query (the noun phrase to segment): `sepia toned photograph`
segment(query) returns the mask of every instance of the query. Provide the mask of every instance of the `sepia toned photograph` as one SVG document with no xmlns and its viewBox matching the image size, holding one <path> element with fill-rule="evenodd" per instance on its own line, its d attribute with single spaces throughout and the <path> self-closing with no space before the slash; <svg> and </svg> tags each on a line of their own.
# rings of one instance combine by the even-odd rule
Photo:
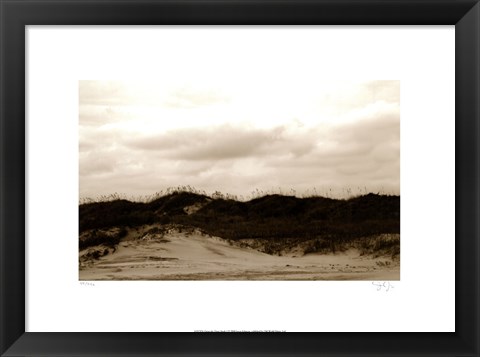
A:
<svg viewBox="0 0 480 357">
<path fill-rule="evenodd" d="M 238 75 L 234 78 L 217 78 L 211 81 L 176 80 L 174 76 L 160 80 L 81 80 L 79 84 L 79 280 L 104 280 L 339 280 L 400 280 L 400 81 L 392 80 L 302 82 L 289 84 L 266 80 L 245 84 Z"/>
</svg>

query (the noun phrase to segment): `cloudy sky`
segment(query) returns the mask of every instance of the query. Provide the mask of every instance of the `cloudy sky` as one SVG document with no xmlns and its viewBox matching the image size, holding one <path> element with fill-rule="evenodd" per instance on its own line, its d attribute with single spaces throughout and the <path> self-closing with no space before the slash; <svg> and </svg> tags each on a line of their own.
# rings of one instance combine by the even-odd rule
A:
<svg viewBox="0 0 480 357">
<path fill-rule="evenodd" d="M 176 82 L 174 78 L 169 80 L 131 81 L 79 81 L 79 140 L 80 198 L 94 198 L 116 192 L 131 197 L 150 195 L 170 187 L 188 185 L 210 193 L 217 191 L 248 197 L 256 189 L 268 192 L 295 193 L 300 196 L 306 193 L 316 193 L 334 196 L 344 196 L 349 193 L 378 192 L 400 194 L 400 81 L 341 81 L 307 82 L 289 85 L 269 80 L 253 82 L 227 81 Z"/>
</svg>

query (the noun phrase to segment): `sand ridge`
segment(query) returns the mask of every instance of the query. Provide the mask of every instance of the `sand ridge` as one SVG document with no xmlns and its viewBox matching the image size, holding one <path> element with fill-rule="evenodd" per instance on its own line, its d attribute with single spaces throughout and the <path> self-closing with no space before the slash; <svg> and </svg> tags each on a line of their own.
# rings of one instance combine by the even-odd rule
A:
<svg viewBox="0 0 480 357">
<path fill-rule="evenodd" d="M 171 230 L 163 234 L 144 234 L 141 239 L 123 239 L 114 251 L 110 250 L 100 258 L 81 263 L 79 275 L 80 280 L 400 280 L 400 262 L 384 257 L 360 256 L 359 252 L 353 249 L 334 254 L 321 254 L 315 253 L 302 256 L 277 256 L 266 254 L 254 249 L 243 247 L 223 239 L 206 235 L 197 230 L 189 233 Z"/>
</svg>

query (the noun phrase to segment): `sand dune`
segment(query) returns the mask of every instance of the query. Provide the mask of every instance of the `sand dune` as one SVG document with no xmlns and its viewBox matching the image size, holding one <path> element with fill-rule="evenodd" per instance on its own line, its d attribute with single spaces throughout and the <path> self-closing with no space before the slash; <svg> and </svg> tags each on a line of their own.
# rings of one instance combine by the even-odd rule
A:
<svg viewBox="0 0 480 357">
<path fill-rule="evenodd" d="M 212 237 L 196 232 L 191 234 L 172 231 L 161 235 L 146 235 L 141 239 L 127 239 L 120 242 L 115 251 L 111 250 L 97 260 L 84 261 L 81 265 L 79 274 L 80 280 L 400 280 L 399 263 L 388 258 L 375 258 L 359 255 L 358 251 L 352 250 L 335 254 L 310 254 L 303 256 L 272 256 L 253 249 L 240 247 L 220 238 Z M 80 255 L 85 255 L 87 251 L 81 251 Z"/>
</svg>

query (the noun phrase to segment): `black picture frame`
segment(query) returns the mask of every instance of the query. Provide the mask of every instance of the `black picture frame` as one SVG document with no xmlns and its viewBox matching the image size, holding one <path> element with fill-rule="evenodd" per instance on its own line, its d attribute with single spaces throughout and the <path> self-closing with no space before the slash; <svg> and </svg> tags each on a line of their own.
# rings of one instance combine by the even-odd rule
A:
<svg viewBox="0 0 480 357">
<path fill-rule="evenodd" d="M 0 268 L 1 300 L 0 351 L 3 356 L 95 356 L 119 355 L 126 356 L 158 355 L 163 356 L 238 356 L 243 355 L 318 356 L 479 356 L 479 209 L 479 162 L 480 4 L 471 0 L 297 0 L 166 0 L 162 1 L 108 0 L 91 1 L 87 0 L 0 0 L 1 47 L 0 140 L 1 153 L 0 168 L 1 177 L 0 202 Z M 25 333 L 25 198 L 25 133 L 25 25 L 135 25 L 171 24 L 294 25 L 455 25 L 456 95 L 455 125 L 456 135 L 455 155 L 456 202 L 455 227 L 456 241 L 456 325 L 454 333 L 192 333 Z"/>
</svg>

